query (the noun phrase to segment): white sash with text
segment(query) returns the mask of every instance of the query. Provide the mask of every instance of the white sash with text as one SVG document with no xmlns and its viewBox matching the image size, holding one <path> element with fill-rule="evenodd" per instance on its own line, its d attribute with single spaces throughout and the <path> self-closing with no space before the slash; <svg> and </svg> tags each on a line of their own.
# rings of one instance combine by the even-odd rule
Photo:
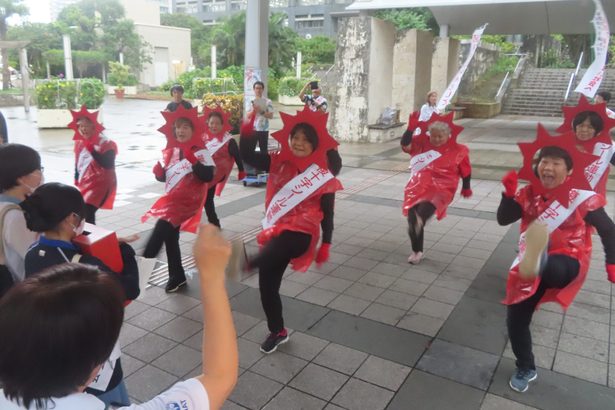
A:
<svg viewBox="0 0 615 410">
<path fill-rule="evenodd" d="M 187 175 L 192 172 L 192 164 L 188 160 L 184 158 L 166 170 L 166 177 L 165 192 L 168 193 Z M 207 166 L 215 166 L 214 162 L 208 150 L 206 149 L 202 149 L 194 153 L 196 158 L 203 164 Z"/>
<path fill-rule="evenodd" d="M 80 153 L 78 159 L 77 164 L 78 180 L 81 181 L 85 172 L 92 162 L 93 158 L 92 154 L 85 148 L 83 148 Z"/>
<path fill-rule="evenodd" d="M 218 140 L 220 139 L 214 137 L 206 143 L 206 147 L 212 157 L 215 153 L 229 141 L 232 137 L 229 133 L 225 134 L 222 140 Z"/>
<path fill-rule="evenodd" d="M 426 167 L 435 160 L 442 156 L 440 153 L 434 150 L 430 150 L 423 153 L 416 155 L 411 158 L 409 169 L 411 170 L 411 175 L 414 175 Z"/>
<path fill-rule="evenodd" d="M 585 168 L 585 176 L 593 190 L 597 184 L 609 167 L 610 161 L 615 151 L 615 144 L 598 143 L 594 145 L 593 155 L 601 157 Z"/>
</svg>

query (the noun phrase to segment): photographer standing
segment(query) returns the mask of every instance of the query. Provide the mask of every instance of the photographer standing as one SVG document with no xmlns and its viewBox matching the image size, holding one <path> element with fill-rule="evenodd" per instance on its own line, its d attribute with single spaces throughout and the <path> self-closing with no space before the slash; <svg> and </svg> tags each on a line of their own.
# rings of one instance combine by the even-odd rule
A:
<svg viewBox="0 0 615 410">
<path fill-rule="evenodd" d="M 269 125 L 269 120 L 273 118 L 273 105 L 271 100 L 263 97 L 264 89 L 265 88 L 264 83 L 260 81 L 256 81 L 253 85 L 253 89 L 255 93 L 255 97 L 252 101 L 252 108 L 248 113 L 248 119 L 255 115 L 254 128 L 258 140 L 259 148 L 261 153 L 267 153 L 268 149 Z"/>
<path fill-rule="evenodd" d="M 323 112 L 327 112 L 328 104 L 326 98 L 321 95 L 321 90 L 319 86 L 317 81 L 312 81 L 305 84 L 299 95 L 300 100 L 312 111 L 317 111 L 319 110 Z M 311 88 L 312 94 L 310 95 L 306 95 L 305 92 L 308 86 Z"/>
</svg>

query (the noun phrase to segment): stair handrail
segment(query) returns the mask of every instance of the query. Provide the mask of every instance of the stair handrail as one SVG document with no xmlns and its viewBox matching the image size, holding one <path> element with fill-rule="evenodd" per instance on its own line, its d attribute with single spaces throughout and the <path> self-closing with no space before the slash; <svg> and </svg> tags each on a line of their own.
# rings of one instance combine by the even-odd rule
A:
<svg viewBox="0 0 615 410">
<path fill-rule="evenodd" d="M 521 71 L 522 71 L 527 60 L 528 54 L 524 53 L 525 54 L 505 54 L 508 55 L 515 55 L 520 57 L 512 73 L 512 77 L 510 74 L 510 71 L 507 72 L 495 96 L 496 102 L 502 102 L 503 99 L 512 81 L 519 78 Z"/>
<path fill-rule="evenodd" d="M 508 70 L 496 94 L 495 98 L 496 102 L 501 102 L 502 98 L 500 95 L 505 86 L 507 88 L 509 83 L 507 83 L 510 73 Z"/>
<path fill-rule="evenodd" d="M 581 65 L 584 52 L 582 51 L 579 57 L 579 58 L 575 71 L 571 74 L 567 88 L 564 98 L 564 103 L 567 101 L 570 93 L 571 88 L 578 74 Z"/>
</svg>

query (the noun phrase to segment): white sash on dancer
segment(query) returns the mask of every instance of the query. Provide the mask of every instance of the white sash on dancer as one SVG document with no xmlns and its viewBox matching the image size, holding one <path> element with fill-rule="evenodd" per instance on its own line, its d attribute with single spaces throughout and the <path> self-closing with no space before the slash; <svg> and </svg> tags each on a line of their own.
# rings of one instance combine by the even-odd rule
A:
<svg viewBox="0 0 615 410">
<path fill-rule="evenodd" d="M 585 168 L 585 176 L 591 187 L 595 190 L 595 187 L 609 167 L 610 161 L 615 151 L 615 144 L 596 143 L 592 154 L 601 157 Z"/>
<path fill-rule="evenodd" d="M 78 181 L 81 181 L 85 172 L 92 162 L 93 158 L 92 154 L 84 147 L 81 151 L 78 158 L 77 163 Z"/>
<path fill-rule="evenodd" d="M 313 164 L 302 173 L 293 178 L 280 189 L 272 199 L 266 211 L 266 215 L 262 222 L 263 229 L 267 229 L 273 226 L 282 216 L 286 214 L 304 200 L 314 193 L 328 181 L 335 178 L 328 169 L 320 168 L 317 164 Z"/>
<path fill-rule="evenodd" d="M 166 170 L 166 177 L 165 192 L 168 193 L 187 175 L 192 172 L 192 164 L 188 160 L 184 158 Z M 202 164 L 208 166 L 215 166 L 213 159 L 207 149 L 202 149 L 194 153 L 196 157 Z"/>
<path fill-rule="evenodd" d="M 206 143 L 206 147 L 212 157 L 215 153 L 227 143 L 232 137 L 230 134 L 226 133 L 223 138 L 224 139 L 220 140 L 216 138 L 215 137 L 211 139 Z"/>
<path fill-rule="evenodd" d="M 549 235 L 557 229 L 576 209 L 580 204 L 597 193 L 592 191 L 571 189 L 569 196 L 569 205 L 567 209 L 556 200 L 538 216 L 537 221 L 546 225 Z M 519 250 L 518 254 L 511 266 L 511 269 L 518 265 L 525 252 L 526 247 L 525 236 L 525 232 L 522 232 L 520 236 L 518 244 Z"/>
<path fill-rule="evenodd" d="M 430 150 L 423 153 L 416 155 L 411 158 L 409 169 L 411 170 L 411 175 L 413 176 L 420 171 L 426 167 L 435 160 L 442 156 L 440 153 L 434 150 Z"/>
<path fill-rule="evenodd" d="M 100 391 L 105 392 L 107 389 L 113 375 L 114 369 L 117 364 L 117 360 L 121 357 L 121 351 L 119 341 L 116 342 L 110 356 L 102 365 L 97 375 L 94 379 L 87 387 Z"/>
</svg>

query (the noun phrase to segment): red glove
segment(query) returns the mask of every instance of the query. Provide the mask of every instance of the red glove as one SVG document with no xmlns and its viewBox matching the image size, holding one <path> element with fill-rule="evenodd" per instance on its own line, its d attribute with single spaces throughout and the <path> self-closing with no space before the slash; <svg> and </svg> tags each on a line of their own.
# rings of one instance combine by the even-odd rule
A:
<svg viewBox="0 0 615 410">
<path fill-rule="evenodd" d="M 183 149 L 183 152 L 184 158 L 188 160 L 193 165 L 198 162 L 198 160 L 194 153 L 189 149 Z"/>
<path fill-rule="evenodd" d="M 319 249 L 315 260 L 318 267 L 320 267 L 323 263 L 328 261 L 329 259 L 329 252 L 331 245 L 330 243 L 322 243 Z"/>
<path fill-rule="evenodd" d="M 606 267 L 608 280 L 613 283 L 615 283 L 615 264 L 607 264 Z"/>
<path fill-rule="evenodd" d="M 89 139 L 85 139 L 84 137 L 83 142 L 85 147 L 90 153 L 94 151 L 95 147 L 95 146 Z"/>
<path fill-rule="evenodd" d="M 507 197 L 514 197 L 516 193 L 518 185 L 518 176 L 515 170 L 511 170 L 503 177 L 501 181 L 505 188 L 504 195 Z"/>
<path fill-rule="evenodd" d="M 247 177 L 247 173 L 244 171 L 239 171 L 238 173 L 238 177 L 237 177 L 239 181 L 241 181 Z"/>
<path fill-rule="evenodd" d="M 157 162 L 153 168 L 152 172 L 153 172 L 156 177 L 157 178 L 159 179 L 163 177 L 165 173 L 164 169 L 160 163 L 161 162 Z"/>
<path fill-rule="evenodd" d="M 462 189 L 461 192 L 461 196 L 465 198 L 469 198 L 473 195 L 473 191 L 470 189 Z"/>
</svg>

